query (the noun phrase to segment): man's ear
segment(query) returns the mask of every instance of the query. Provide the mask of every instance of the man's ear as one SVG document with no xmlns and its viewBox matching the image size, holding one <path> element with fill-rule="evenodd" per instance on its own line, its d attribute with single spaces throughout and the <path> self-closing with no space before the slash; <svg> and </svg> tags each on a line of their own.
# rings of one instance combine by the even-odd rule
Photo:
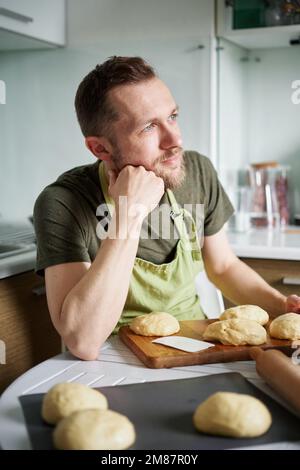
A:
<svg viewBox="0 0 300 470">
<path fill-rule="evenodd" d="M 93 153 L 96 158 L 103 160 L 110 160 L 111 155 L 113 150 L 112 146 L 107 138 L 103 137 L 91 136 L 89 136 L 85 138 L 85 144 L 88 149 Z"/>
</svg>

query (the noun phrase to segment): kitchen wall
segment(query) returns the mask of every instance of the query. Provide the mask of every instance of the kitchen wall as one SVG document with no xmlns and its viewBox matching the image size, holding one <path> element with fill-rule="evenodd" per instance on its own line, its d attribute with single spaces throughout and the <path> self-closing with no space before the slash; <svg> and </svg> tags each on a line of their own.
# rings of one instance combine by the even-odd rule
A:
<svg viewBox="0 0 300 470">
<path fill-rule="evenodd" d="M 0 79 L 5 81 L 7 88 L 7 104 L 0 106 L 0 215 L 11 218 L 31 215 L 34 201 L 43 187 L 54 180 L 63 171 L 78 165 L 94 162 L 94 158 L 85 148 L 75 115 L 73 104 L 75 92 L 80 81 L 91 68 L 111 55 L 142 55 L 154 65 L 160 75 L 169 85 L 181 109 L 180 121 L 186 148 L 192 148 L 211 156 L 211 106 L 212 94 L 211 79 L 214 72 L 211 58 L 212 38 L 214 25 L 213 4 L 212 0 L 152 0 L 148 2 L 131 0 L 69 0 L 68 5 L 68 46 L 63 49 L 20 52 L 6 52 L 0 54 Z"/>
</svg>

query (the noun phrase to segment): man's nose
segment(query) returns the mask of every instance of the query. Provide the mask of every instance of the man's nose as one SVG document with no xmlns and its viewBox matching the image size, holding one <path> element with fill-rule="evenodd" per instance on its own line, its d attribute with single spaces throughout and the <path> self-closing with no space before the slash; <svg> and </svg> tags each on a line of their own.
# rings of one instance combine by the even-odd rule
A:
<svg viewBox="0 0 300 470">
<path fill-rule="evenodd" d="M 161 148 L 166 149 L 174 147 L 182 147 L 182 139 L 180 130 L 178 126 L 174 126 L 170 127 L 166 126 L 162 129 L 161 133 L 161 137 L 160 142 Z"/>
</svg>

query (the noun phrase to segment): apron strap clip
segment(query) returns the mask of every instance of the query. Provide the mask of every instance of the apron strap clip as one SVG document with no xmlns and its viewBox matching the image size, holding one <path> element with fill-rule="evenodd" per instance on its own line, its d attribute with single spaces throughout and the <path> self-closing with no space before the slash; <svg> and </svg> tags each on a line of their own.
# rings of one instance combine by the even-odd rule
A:
<svg viewBox="0 0 300 470">
<path fill-rule="evenodd" d="M 173 209 L 170 211 L 170 216 L 173 220 L 177 217 L 181 215 L 181 212 L 176 213 Z"/>
</svg>

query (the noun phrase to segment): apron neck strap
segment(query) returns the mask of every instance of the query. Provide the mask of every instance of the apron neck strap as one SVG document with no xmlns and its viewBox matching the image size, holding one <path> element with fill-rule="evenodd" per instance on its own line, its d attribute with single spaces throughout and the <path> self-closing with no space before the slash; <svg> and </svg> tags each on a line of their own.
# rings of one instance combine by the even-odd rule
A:
<svg viewBox="0 0 300 470">
<path fill-rule="evenodd" d="M 181 213 L 182 211 L 177 202 L 173 193 L 170 189 L 167 189 L 167 193 L 170 204 L 171 207 L 174 214 L 174 216 Z M 175 217 L 173 217 L 174 219 L 175 221 Z"/>
</svg>

